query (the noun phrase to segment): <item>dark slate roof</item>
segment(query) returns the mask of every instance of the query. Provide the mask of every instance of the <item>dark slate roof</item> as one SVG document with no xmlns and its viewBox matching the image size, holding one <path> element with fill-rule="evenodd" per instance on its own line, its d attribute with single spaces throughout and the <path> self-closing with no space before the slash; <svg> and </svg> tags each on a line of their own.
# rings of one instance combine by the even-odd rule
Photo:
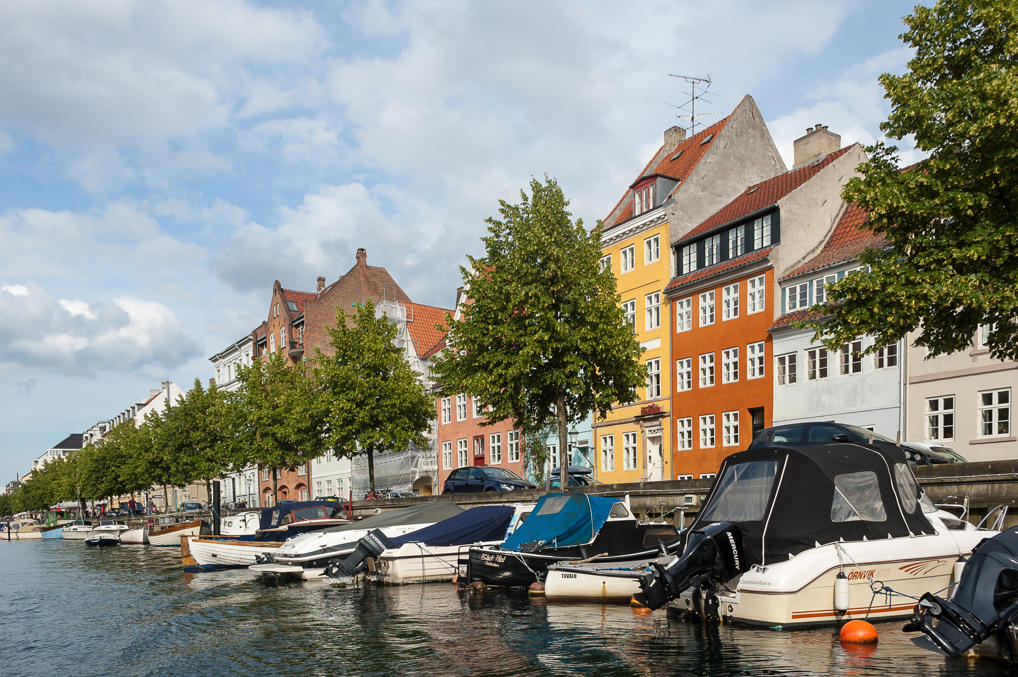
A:
<svg viewBox="0 0 1018 677">
<path fill-rule="evenodd" d="M 78 433 L 69 434 L 64 440 L 50 448 L 55 449 L 81 449 L 83 442 L 83 435 Z"/>
</svg>

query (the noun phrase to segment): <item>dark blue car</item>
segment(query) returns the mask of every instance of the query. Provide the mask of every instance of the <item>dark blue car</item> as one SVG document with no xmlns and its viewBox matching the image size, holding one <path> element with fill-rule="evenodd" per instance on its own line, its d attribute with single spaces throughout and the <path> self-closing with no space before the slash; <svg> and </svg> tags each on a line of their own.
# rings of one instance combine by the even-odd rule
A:
<svg viewBox="0 0 1018 677">
<path fill-rule="evenodd" d="M 509 491 L 535 488 L 535 485 L 524 480 L 512 472 L 502 468 L 483 466 L 470 466 L 459 468 L 451 472 L 444 483 L 443 494 L 458 493 Z"/>
</svg>

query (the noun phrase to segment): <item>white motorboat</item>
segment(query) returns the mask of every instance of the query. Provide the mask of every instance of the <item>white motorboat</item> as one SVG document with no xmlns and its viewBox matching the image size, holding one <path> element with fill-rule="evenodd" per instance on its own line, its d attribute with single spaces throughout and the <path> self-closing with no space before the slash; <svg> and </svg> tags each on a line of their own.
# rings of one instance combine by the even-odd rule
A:
<svg viewBox="0 0 1018 677">
<path fill-rule="evenodd" d="M 545 597 L 550 601 L 587 601 L 603 603 L 629 603 L 632 597 L 640 592 L 640 579 L 656 564 L 670 563 L 674 557 L 670 554 L 664 554 L 657 557 L 613 562 L 587 561 L 563 561 L 554 563 L 548 566 L 545 576 L 544 585 Z"/>
<path fill-rule="evenodd" d="M 95 531 L 84 540 L 84 544 L 89 547 L 104 547 L 116 545 L 120 544 L 119 534 L 114 531 Z"/>
<path fill-rule="evenodd" d="M 64 525 L 62 531 L 62 538 L 65 540 L 85 540 L 91 533 L 93 526 L 90 521 L 82 520 L 76 520 Z"/>
<path fill-rule="evenodd" d="M 128 530 L 128 526 L 124 523 L 112 520 L 100 520 L 99 524 L 93 527 L 89 536 L 108 535 L 112 535 L 118 539 L 121 533 Z"/>
<path fill-rule="evenodd" d="M 225 538 L 230 538 L 239 539 L 248 538 L 253 539 L 260 526 L 261 511 L 246 511 L 223 518 L 221 522 L 221 535 Z"/>
<path fill-rule="evenodd" d="M 168 547 L 179 547 L 181 543 L 181 539 L 188 536 L 196 536 L 202 532 L 203 527 L 207 528 L 202 520 L 194 520 L 150 529 L 148 536 L 149 544 L 153 546 Z"/>
<path fill-rule="evenodd" d="M 356 549 L 361 539 L 374 529 L 379 530 L 385 537 L 394 538 L 434 524 L 462 512 L 461 508 L 448 502 L 415 505 L 381 513 L 357 522 L 304 534 L 288 540 L 274 552 L 249 568 L 263 575 L 271 577 L 285 577 L 290 576 L 311 580 L 325 578 L 324 569 L 331 561 L 345 558 Z"/>
<path fill-rule="evenodd" d="M 34 519 L 27 518 L 6 523 L 1 523 L 4 532 L 3 536 L 4 540 L 41 540 L 43 537 L 42 530 L 42 526 Z"/>
<path fill-rule="evenodd" d="M 124 544 L 135 545 L 144 545 L 149 543 L 148 537 L 149 527 L 144 527 L 140 528 L 129 529 L 120 533 L 120 542 Z"/>
<path fill-rule="evenodd" d="M 671 602 L 673 608 L 704 619 L 730 621 L 777 628 L 790 628 L 840 623 L 852 619 L 885 620 L 910 617 L 917 596 L 947 588 L 956 578 L 956 564 L 981 541 L 997 532 L 981 531 L 933 505 L 923 494 L 906 462 L 893 452 L 862 444 L 834 443 L 800 447 L 771 446 L 737 453 L 726 458 L 698 516 L 684 536 L 679 553 L 666 564 L 655 563 L 643 578 L 637 600 L 655 609 Z"/>
</svg>

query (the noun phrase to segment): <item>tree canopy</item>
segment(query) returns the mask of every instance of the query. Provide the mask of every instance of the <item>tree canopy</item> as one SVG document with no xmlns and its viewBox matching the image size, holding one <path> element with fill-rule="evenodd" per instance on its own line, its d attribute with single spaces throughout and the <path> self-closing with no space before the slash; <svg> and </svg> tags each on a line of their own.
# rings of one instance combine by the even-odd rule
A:
<svg viewBox="0 0 1018 677">
<path fill-rule="evenodd" d="M 581 420 L 594 409 L 602 416 L 616 403 L 634 401 L 637 388 L 646 384 L 646 370 L 639 362 L 641 349 L 630 326 L 625 322 L 611 270 L 601 268 L 600 225 L 588 233 L 580 219 L 573 221 L 564 192 L 553 178 L 542 182 L 533 178 L 517 205 L 500 200 L 500 218 L 487 218 L 488 234 L 483 238 L 486 254 L 480 258 L 468 257 L 469 267 L 460 269 L 469 300 L 461 307 L 462 319 L 448 318 L 448 349 L 435 360 L 435 372 L 444 392 L 470 393 L 490 406 L 489 421 L 512 419 L 520 427 L 532 431 L 551 421 L 557 421 L 563 486 L 567 486 L 567 422 Z"/>
<path fill-rule="evenodd" d="M 880 143 L 867 149 L 871 157 L 844 189 L 844 199 L 856 202 L 869 213 L 868 228 L 887 237 L 887 249 L 866 251 L 859 259 L 869 268 L 832 286 L 828 302 L 820 309 L 833 318 L 808 323 L 832 347 L 864 333 L 875 336 L 877 346 L 891 343 L 913 331 L 919 331 L 914 341 L 934 355 L 967 349 L 979 325 L 989 326 L 987 346 L 996 359 L 1018 359 L 1018 202 L 1018 30 L 1018 3 L 993 0 L 939 0 L 934 7 L 917 6 L 905 20 L 907 30 L 899 37 L 915 52 L 904 75 L 884 74 L 879 78 L 893 109 L 881 128 L 890 139 L 913 138 L 916 148 L 930 155 L 915 167 L 901 169 L 896 147 Z"/>
</svg>

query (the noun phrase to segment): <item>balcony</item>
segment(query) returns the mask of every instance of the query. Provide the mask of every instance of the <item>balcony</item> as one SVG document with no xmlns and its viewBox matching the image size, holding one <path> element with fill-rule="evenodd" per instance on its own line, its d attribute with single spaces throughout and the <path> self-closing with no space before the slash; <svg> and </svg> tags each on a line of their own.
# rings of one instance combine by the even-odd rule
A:
<svg viewBox="0 0 1018 677">
<path fill-rule="evenodd" d="M 289 343 L 288 356 L 292 359 L 296 360 L 300 359 L 304 352 L 304 346 L 302 341 L 292 340 Z"/>
</svg>

